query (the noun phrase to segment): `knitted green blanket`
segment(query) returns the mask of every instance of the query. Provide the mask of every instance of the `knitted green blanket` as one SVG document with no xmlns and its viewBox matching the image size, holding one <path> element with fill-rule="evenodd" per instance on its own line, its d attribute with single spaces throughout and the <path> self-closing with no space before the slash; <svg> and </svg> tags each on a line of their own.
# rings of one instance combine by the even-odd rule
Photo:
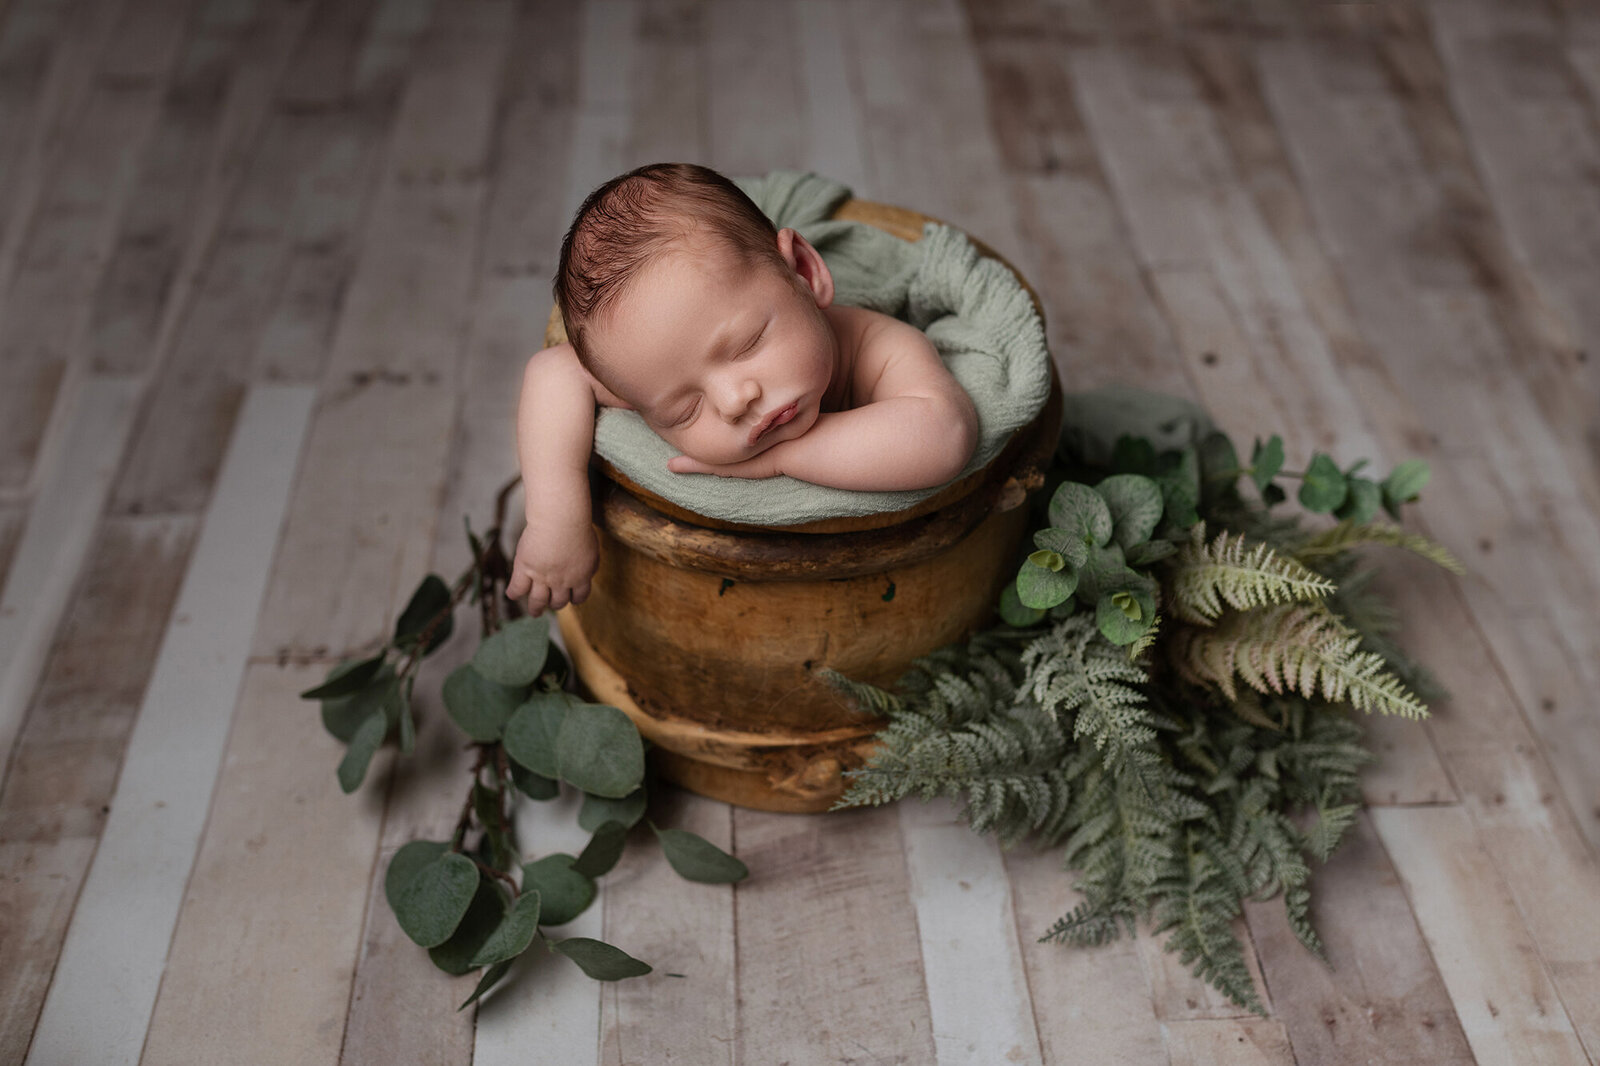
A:
<svg viewBox="0 0 1600 1066">
<path fill-rule="evenodd" d="M 981 425 L 978 448 L 961 477 L 987 464 L 1041 410 L 1049 390 L 1049 360 L 1041 321 L 1020 282 L 1003 264 L 980 256 L 962 233 L 942 224 L 927 224 L 920 241 L 907 242 L 863 223 L 829 220 L 828 216 L 851 192 L 845 186 L 809 173 L 779 171 L 738 183 L 779 227 L 793 227 L 815 245 L 833 272 L 837 301 L 889 313 L 922 329 L 975 403 Z M 636 412 L 603 408 L 596 423 L 596 451 L 638 484 L 692 511 L 718 519 L 761 525 L 791 525 L 824 518 L 882 513 L 906 508 L 938 491 L 862 492 L 825 487 L 786 477 L 755 480 L 672 474 L 666 464 L 677 452 L 651 430 Z"/>
</svg>

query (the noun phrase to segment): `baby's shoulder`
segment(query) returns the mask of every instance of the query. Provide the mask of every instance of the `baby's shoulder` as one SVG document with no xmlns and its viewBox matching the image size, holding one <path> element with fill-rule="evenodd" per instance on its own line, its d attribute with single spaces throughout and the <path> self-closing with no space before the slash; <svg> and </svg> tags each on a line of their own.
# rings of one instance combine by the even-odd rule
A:
<svg viewBox="0 0 1600 1066">
<path fill-rule="evenodd" d="M 924 334 L 913 326 L 885 313 L 865 308 L 844 306 L 834 306 L 834 322 L 841 346 L 855 355 L 854 362 L 869 361 L 887 357 L 910 346 L 931 351 L 931 345 Z"/>
</svg>

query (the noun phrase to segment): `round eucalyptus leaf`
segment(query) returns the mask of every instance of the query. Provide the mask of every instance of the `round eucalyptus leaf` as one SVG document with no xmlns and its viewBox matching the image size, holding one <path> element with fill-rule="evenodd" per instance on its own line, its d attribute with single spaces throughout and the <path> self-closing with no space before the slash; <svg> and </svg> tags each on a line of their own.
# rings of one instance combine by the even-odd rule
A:
<svg viewBox="0 0 1600 1066">
<path fill-rule="evenodd" d="M 670 864 L 684 879 L 705 883 L 730 883 L 744 880 L 748 875 L 748 869 L 744 863 L 693 832 L 670 828 L 654 830 Z"/>
<path fill-rule="evenodd" d="M 1047 610 L 1069 599 L 1077 588 L 1079 577 L 1076 571 L 1064 568 L 1057 571 L 1044 568 L 1029 560 L 1022 564 L 1014 586 L 1019 603 L 1025 607 L 1040 610 Z"/>
<path fill-rule="evenodd" d="M 1035 566 L 1055 572 L 1061 571 L 1066 564 L 1066 560 L 1057 551 L 1042 549 L 1029 554 L 1027 561 Z"/>
<path fill-rule="evenodd" d="M 418 840 L 409 842 L 399 848 L 391 859 L 385 875 L 385 896 L 391 907 L 395 906 L 399 891 L 419 872 L 449 851 L 449 842 Z"/>
<path fill-rule="evenodd" d="M 1161 489 L 1154 480 L 1135 474 L 1117 474 L 1106 478 L 1095 486 L 1095 491 L 1105 499 L 1113 520 L 1113 537 L 1116 543 L 1126 550 L 1149 539 L 1160 521 L 1164 505 Z"/>
<path fill-rule="evenodd" d="M 1112 516 L 1104 498 L 1087 485 L 1068 481 L 1058 487 L 1049 505 L 1048 516 L 1051 527 L 1065 530 L 1075 537 L 1094 545 L 1104 545 L 1110 540 L 1113 530 Z"/>
<path fill-rule="evenodd" d="M 538 927 L 542 902 L 539 892 L 524 889 L 518 896 L 499 924 L 471 960 L 470 967 L 490 966 L 521 954 L 531 943 Z"/>
<path fill-rule="evenodd" d="M 1124 554 L 1120 546 L 1113 543 L 1103 547 L 1098 547 L 1091 551 L 1089 560 L 1078 576 L 1076 595 L 1087 604 L 1097 604 L 1106 590 L 1122 586 L 1127 569 Z"/>
<path fill-rule="evenodd" d="M 1343 503 L 1348 492 L 1347 479 L 1330 457 L 1322 453 L 1316 453 L 1304 476 L 1297 497 L 1300 504 L 1312 513 L 1332 513 Z"/>
<path fill-rule="evenodd" d="M 486 970 L 471 994 L 457 1009 L 462 1010 L 476 1002 L 504 977 L 514 961 L 509 959 L 491 966 Z"/>
<path fill-rule="evenodd" d="M 472 860 L 461 854 L 451 852 L 440 855 L 412 875 L 390 899 L 401 929 L 421 947 L 434 947 L 447 941 L 463 919 L 477 888 L 479 873 Z"/>
<path fill-rule="evenodd" d="M 563 724 L 576 701 L 564 692 L 536 692 L 514 710 L 504 729 L 504 746 L 510 758 L 525 768 L 545 778 L 555 779 L 560 776 L 557 754 L 557 739 Z"/>
<path fill-rule="evenodd" d="M 641 788 L 620 799 L 585 794 L 578 816 L 578 823 L 583 829 L 592 833 L 607 821 L 615 821 L 625 827 L 630 827 L 637 823 L 645 812 L 647 801 L 645 789 Z"/>
<path fill-rule="evenodd" d="M 1170 541 L 1163 539 L 1156 539 L 1135 546 L 1126 552 L 1126 564 L 1132 567 L 1146 567 L 1177 552 L 1177 546 Z"/>
<path fill-rule="evenodd" d="M 351 742 L 360 726 L 374 713 L 386 709 L 398 681 L 392 665 L 384 663 L 373 675 L 363 687 L 346 695 L 321 700 L 321 717 L 325 728 L 331 734 L 347 744 Z"/>
<path fill-rule="evenodd" d="M 1251 476 L 1259 491 L 1264 493 L 1269 483 L 1276 477 L 1283 467 L 1284 459 L 1283 441 L 1280 436 L 1274 435 L 1264 445 L 1258 438 L 1254 444 L 1251 463 Z"/>
<path fill-rule="evenodd" d="M 591 938 L 575 937 L 551 943 L 552 948 L 571 959 L 590 977 L 597 980 L 610 981 L 645 975 L 652 971 L 651 967 L 613 946 Z"/>
<path fill-rule="evenodd" d="M 348 794 L 360 786 L 373 756 L 382 744 L 388 732 L 389 720 L 383 709 L 379 708 L 363 721 L 352 738 L 349 746 L 337 769 L 337 775 L 342 791 Z"/>
<path fill-rule="evenodd" d="M 423 630 L 438 616 L 450 608 L 451 595 L 449 588 L 438 575 L 429 574 L 417 587 L 397 622 L 393 643 L 399 647 L 408 648 L 415 645 Z M 430 635 L 427 646 L 422 650 L 425 655 L 436 649 L 450 636 L 453 629 L 453 617 L 445 613 Z"/>
<path fill-rule="evenodd" d="M 1185 530 L 1199 520 L 1198 506 L 1201 501 L 1198 452 L 1193 446 L 1185 448 L 1175 456 L 1177 461 L 1161 472 L 1155 479 L 1161 490 L 1163 498 L 1163 512 L 1169 524 Z"/>
<path fill-rule="evenodd" d="M 1202 475 L 1203 496 L 1208 500 L 1233 488 L 1241 472 L 1241 466 L 1235 449 L 1229 437 L 1219 430 L 1214 430 L 1202 439 L 1198 449 Z"/>
<path fill-rule="evenodd" d="M 1053 551 L 1063 557 L 1067 563 L 1074 568 L 1081 567 L 1087 559 L 1089 546 L 1081 536 L 1076 536 L 1069 530 L 1053 528 L 1048 528 L 1034 532 L 1033 541 L 1037 549 Z"/>
<path fill-rule="evenodd" d="M 535 617 L 524 617 L 509 623 L 483 641 L 474 656 L 472 664 L 477 671 L 493 682 L 510 687 L 523 687 L 535 681 L 542 670 L 549 647 L 549 615 Z"/>
<path fill-rule="evenodd" d="M 522 866 L 524 890 L 536 889 L 541 899 L 541 912 L 539 920 L 541 925 L 561 925 L 574 919 L 586 909 L 596 897 L 597 889 L 594 880 L 573 869 L 575 857 L 562 853 L 556 853 Z"/>
<path fill-rule="evenodd" d="M 637 728 L 621 709 L 607 705 L 578 703 L 570 707 L 555 740 L 560 777 L 586 792 L 610 798 L 622 798 L 641 786 L 644 773 L 643 745 Z"/>
<path fill-rule="evenodd" d="M 501 892 L 489 878 L 480 878 L 479 884 L 467 910 L 456 930 L 447 941 L 428 950 L 430 960 L 441 970 L 452 975 L 463 974 L 474 968 L 472 960 L 500 925 L 506 910 L 505 901 Z"/>
<path fill-rule="evenodd" d="M 574 870 L 592 879 L 599 878 L 612 869 L 620 858 L 626 843 L 626 828 L 617 822 L 606 822 L 595 831 L 590 841 L 573 865 Z"/>
<path fill-rule="evenodd" d="M 1003 621 L 1014 627 L 1023 628 L 1033 625 L 1044 617 L 1045 610 L 1026 606 L 1020 600 L 1015 581 L 1002 590 L 999 602 L 999 613 Z"/>
<path fill-rule="evenodd" d="M 451 719 L 476 742 L 489 743 L 500 739 L 504 727 L 522 697 L 520 689 L 507 687 L 488 679 L 469 663 L 458 667 L 447 676 L 442 687 L 443 699 Z"/>
<path fill-rule="evenodd" d="M 526 796 L 537 801 L 546 801 L 556 798 L 560 792 L 559 780 L 536 773 L 521 766 L 514 758 L 510 763 L 511 776 L 515 787 Z"/>
<path fill-rule="evenodd" d="M 1112 644 L 1120 646 L 1133 643 L 1148 630 L 1155 617 L 1155 605 L 1152 595 L 1144 588 L 1125 588 L 1106 592 L 1097 603 L 1096 624 L 1100 631 Z"/>
<path fill-rule="evenodd" d="M 327 701 L 352 695 L 367 687 L 385 664 L 385 652 L 363 660 L 353 660 L 342 662 L 331 669 L 323 683 L 299 694 L 301 698 Z"/>
<path fill-rule="evenodd" d="M 1336 517 L 1358 524 L 1365 524 L 1374 517 L 1382 504 L 1382 494 L 1380 486 L 1375 482 L 1364 478 L 1347 476 L 1348 496 L 1335 512 Z"/>
<path fill-rule="evenodd" d="M 1400 462 L 1391 472 L 1381 485 L 1386 499 L 1392 499 L 1396 504 L 1408 502 L 1416 498 L 1431 479 L 1431 471 L 1426 461 L 1415 459 Z"/>
</svg>

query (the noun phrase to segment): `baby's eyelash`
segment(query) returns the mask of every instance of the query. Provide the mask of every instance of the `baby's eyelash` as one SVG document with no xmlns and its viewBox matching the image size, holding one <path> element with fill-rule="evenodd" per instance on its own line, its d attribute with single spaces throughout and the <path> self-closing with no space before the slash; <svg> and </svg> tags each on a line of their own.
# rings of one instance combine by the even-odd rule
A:
<svg viewBox="0 0 1600 1066">
<path fill-rule="evenodd" d="M 736 357 L 746 354 L 753 350 L 759 343 L 764 336 L 767 328 L 765 324 L 758 333 L 741 349 L 736 353 Z"/>
</svg>

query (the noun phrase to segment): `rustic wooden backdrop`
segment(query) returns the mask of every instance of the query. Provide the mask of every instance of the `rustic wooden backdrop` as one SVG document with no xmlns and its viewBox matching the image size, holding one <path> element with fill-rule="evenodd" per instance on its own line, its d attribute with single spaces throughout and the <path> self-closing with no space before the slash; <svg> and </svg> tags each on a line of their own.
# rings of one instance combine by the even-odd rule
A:
<svg viewBox="0 0 1600 1066">
<path fill-rule="evenodd" d="M 1600 1055 L 1600 475 L 1600 7 L 1586 0 L 1331 3 L 1162 0 L 528 0 L 0 0 L 0 753 L 0 1061 L 8 1063 L 794 1063 L 1580 1063 Z M 1239 924 L 1269 1017 L 1241 1014 L 1145 937 L 1080 952 L 1034 942 L 1076 899 L 1050 854 L 1002 853 L 935 806 L 784 817 L 678 797 L 672 817 L 738 852 L 753 874 L 737 889 L 682 883 L 648 844 L 633 850 L 573 932 L 602 936 L 657 966 L 652 977 L 601 987 L 552 957 L 475 1011 L 455 1012 L 472 981 L 444 979 L 400 933 L 381 897 L 381 872 L 396 846 L 451 826 L 466 773 L 435 703 L 411 763 L 382 756 L 358 796 L 337 790 L 338 747 L 296 695 L 342 654 L 373 646 L 422 573 L 460 570 L 463 514 L 486 526 L 493 489 L 514 469 L 510 397 L 544 325 L 557 240 L 581 195 L 622 168 L 661 158 L 696 159 L 734 173 L 806 167 L 961 225 L 1019 263 L 1044 297 L 1054 353 L 1069 389 L 1122 380 L 1199 398 L 1240 443 L 1282 431 L 1292 456 L 1429 460 L 1435 479 L 1409 520 L 1470 566 L 1461 580 L 1406 557 L 1379 556 L 1408 625 L 1403 642 L 1455 692 L 1426 724 L 1374 720 L 1368 814 L 1314 883 L 1331 969 L 1297 946 L 1275 901 L 1251 906 Z M 526 815 L 531 852 L 575 848 L 570 806 Z"/>
</svg>

